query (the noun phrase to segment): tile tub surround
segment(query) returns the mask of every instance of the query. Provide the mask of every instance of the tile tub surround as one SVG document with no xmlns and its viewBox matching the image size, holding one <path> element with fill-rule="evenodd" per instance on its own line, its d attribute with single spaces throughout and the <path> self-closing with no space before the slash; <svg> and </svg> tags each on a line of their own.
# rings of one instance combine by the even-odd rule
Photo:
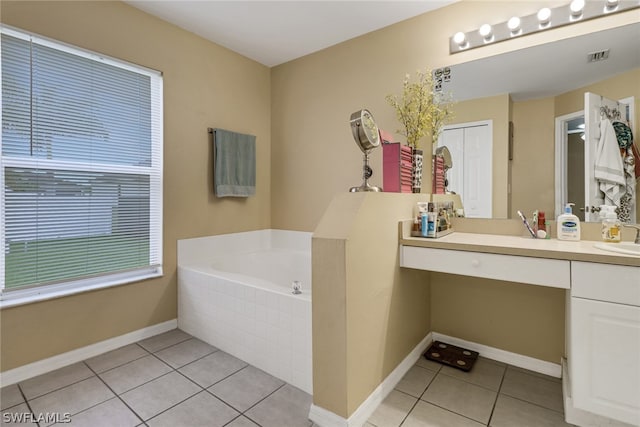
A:
<svg viewBox="0 0 640 427">
<path fill-rule="evenodd" d="M 312 376 L 310 264 L 311 233 L 280 230 L 262 230 L 183 240 L 178 241 L 178 324 L 181 329 L 209 344 L 253 365 L 266 372 L 307 392 L 312 393 Z M 302 295 L 292 295 L 291 280 L 302 280 Z M 228 260 L 228 269 L 224 271 L 224 265 L 218 266 L 221 260 Z M 289 251 L 293 258 L 287 260 Z"/>
<path fill-rule="evenodd" d="M 311 402 L 310 395 L 242 361 L 179 330 L 175 330 L 165 333 L 1 389 L 2 417 L 0 423 L 4 425 L 38 425 L 29 421 L 41 419 L 41 426 L 51 424 L 42 417 L 57 415 L 57 421 L 63 422 L 68 412 L 72 426 L 109 427 L 150 426 L 308 427 L 312 425 L 307 416 Z M 28 421 L 24 424 L 7 422 L 11 420 Z M 127 387 L 118 387 L 126 377 Z M 212 379 L 201 384 L 204 377 Z"/>
</svg>

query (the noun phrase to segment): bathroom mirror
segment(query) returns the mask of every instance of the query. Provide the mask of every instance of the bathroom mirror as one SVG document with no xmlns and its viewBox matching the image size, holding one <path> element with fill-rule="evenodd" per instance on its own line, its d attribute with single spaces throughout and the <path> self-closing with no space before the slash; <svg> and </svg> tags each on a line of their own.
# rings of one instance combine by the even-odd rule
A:
<svg viewBox="0 0 640 427">
<path fill-rule="evenodd" d="M 493 176 L 499 178 L 493 185 L 493 217 L 511 217 L 525 197 L 515 194 L 525 188 L 545 195 L 545 201 L 550 200 L 549 213 L 553 213 L 554 180 L 547 178 L 543 187 L 522 183 L 534 180 L 530 174 L 539 172 L 541 165 L 532 164 L 522 160 L 522 136 L 524 132 L 531 134 L 539 130 L 529 124 L 526 117 L 511 118 L 509 112 L 514 103 L 535 101 L 540 105 L 547 105 L 549 119 L 543 123 L 546 129 L 545 143 L 552 148 L 545 150 L 544 165 L 551 165 L 547 177 L 553 176 L 553 168 L 555 157 L 553 150 L 553 129 L 555 117 L 582 109 L 583 93 L 578 94 L 569 102 L 565 99 L 557 103 L 559 96 L 601 82 L 608 82 L 618 76 L 640 69 L 640 50 L 637 42 L 640 38 L 640 23 L 634 23 L 490 57 L 451 66 L 450 81 L 443 82 L 442 90 L 451 93 L 457 103 L 454 107 L 454 123 L 464 123 L 458 109 L 463 109 L 465 104 L 485 98 L 508 94 L 503 101 L 504 107 L 499 118 L 486 117 L 493 120 L 494 131 L 493 160 Z M 517 162 L 509 161 L 513 148 L 512 132 L 505 130 L 511 120 L 516 133 L 515 156 L 520 155 Z M 640 86 L 631 84 L 630 93 L 640 100 Z M 529 136 L 526 143 L 534 146 L 539 140 Z M 609 57 L 605 60 L 589 62 L 590 57 Z M 475 104 L 474 111 L 484 110 L 486 106 Z M 496 144 L 498 134 L 503 136 L 504 143 Z M 482 120 L 486 118 L 476 117 L 468 122 Z M 536 162 L 541 162 L 542 155 L 538 155 Z M 635 128 L 635 135 L 639 135 L 640 130 Z M 607 88 L 603 87 L 601 92 L 607 93 Z M 499 210 L 495 208 L 498 199 Z"/>
</svg>

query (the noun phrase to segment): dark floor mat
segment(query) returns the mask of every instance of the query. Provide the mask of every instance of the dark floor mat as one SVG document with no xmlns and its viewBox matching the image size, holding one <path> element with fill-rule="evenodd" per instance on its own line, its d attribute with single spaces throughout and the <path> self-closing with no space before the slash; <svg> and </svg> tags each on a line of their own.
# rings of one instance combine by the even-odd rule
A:
<svg viewBox="0 0 640 427">
<path fill-rule="evenodd" d="M 441 363 L 465 371 L 470 371 L 478 357 L 479 353 L 477 352 L 466 349 L 438 341 L 434 341 L 424 354 L 427 359 Z"/>
</svg>

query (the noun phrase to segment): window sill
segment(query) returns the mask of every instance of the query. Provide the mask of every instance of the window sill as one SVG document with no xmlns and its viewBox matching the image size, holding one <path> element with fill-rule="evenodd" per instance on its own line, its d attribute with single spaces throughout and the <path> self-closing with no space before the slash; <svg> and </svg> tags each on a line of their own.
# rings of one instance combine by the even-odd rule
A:
<svg viewBox="0 0 640 427">
<path fill-rule="evenodd" d="M 162 277 L 162 267 L 154 267 L 145 270 L 125 273 L 116 274 L 108 276 L 50 285 L 10 291 L 3 290 L 0 294 L 0 310 L 7 308 L 64 297 L 85 292 L 113 287 L 153 278 Z"/>
</svg>

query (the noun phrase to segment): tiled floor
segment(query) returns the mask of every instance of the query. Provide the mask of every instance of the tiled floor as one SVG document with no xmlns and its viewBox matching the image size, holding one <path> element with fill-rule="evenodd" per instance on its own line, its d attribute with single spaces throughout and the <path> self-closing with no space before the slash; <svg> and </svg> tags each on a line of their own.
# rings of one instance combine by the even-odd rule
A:
<svg viewBox="0 0 640 427">
<path fill-rule="evenodd" d="M 101 427 L 148 426 L 305 427 L 314 426 L 307 418 L 311 401 L 311 396 L 226 353 L 196 339 L 177 329 L 2 389 L 0 400 L 3 426 L 36 425 L 32 421 L 44 416 L 54 417 L 37 425 L 44 426 L 67 421 L 65 414 L 70 414 L 71 423 L 64 425 Z M 568 426 L 563 422 L 561 380 L 519 369 L 481 357 L 469 374 L 421 358 L 368 420 L 367 427 L 447 427 L 488 425 L 497 427 Z"/>
<path fill-rule="evenodd" d="M 220 350 L 194 338 L 179 329 L 171 331 L 2 389 L 0 400 L 2 415 L 0 422 L 3 426 L 37 425 L 33 422 L 48 416 L 53 418 L 36 424 L 42 426 L 62 424 L 70 416 L 71 422 L 63 425 L 96 427 L 157 426 L 300 427 L 313 425 L 308 419 L 311 396 Z M 20 423 L 15 420 L 28 421 Z"/>
<path fill-rule="evenodd" d="M 564 422 L 561 380 L 480 357 L 470 373 L 444 366 L 421 357 L 369 419 L 365 427 L 477 427 L 481 426 L 506 427 L 545 427 L 570 426 Z"/>
</svg>

